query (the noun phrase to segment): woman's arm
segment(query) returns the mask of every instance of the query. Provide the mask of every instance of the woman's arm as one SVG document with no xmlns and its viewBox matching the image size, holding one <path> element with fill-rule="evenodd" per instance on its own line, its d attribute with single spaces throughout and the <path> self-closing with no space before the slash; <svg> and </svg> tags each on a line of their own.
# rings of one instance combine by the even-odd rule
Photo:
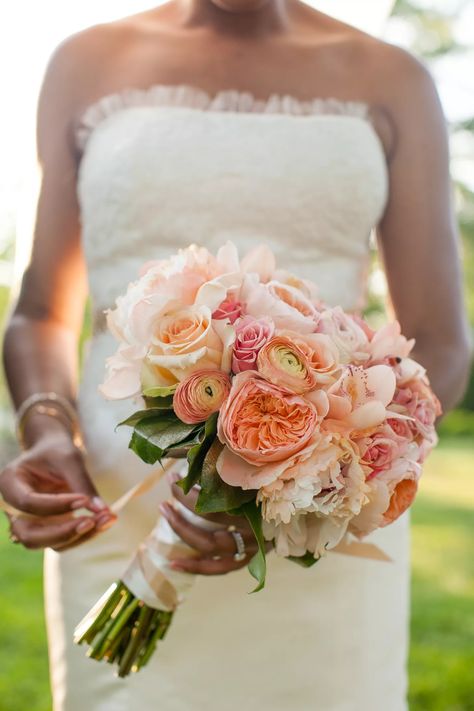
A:
<svg viewBox="0 0 474 711">
<path fill-rule="evenodd" d="M 378 230 L 379 243 L 385 267 L 392 304 L 405 336 L 417 339 L 413 356 L 426 367 L 433 387 L 446 412 L 462 398 L 469 372 L 470 356 L 469 331 L 463 302 L 459 239 L 452 204 L 452 193 L 449 172 L 449 154 L 445 120 L 431 76 L 416 60 L 399 50 L 393 50 L 385 66 L 386 84 L 390 92 L 388 104 L 394 132 L 394 148 L 390 164 L 390 196 L 386 211 Z"/>
<path fill-rule="evenodd" d="M 20 296 L 6 331 L 4 346 L 4 365 L 14 404 L 18 406 L 33 393 L 53 391 L 75 403 L 78 366 L 77 352 L 87 288 L 85 267 L 81 247 L 76 186 L 77 164 L 73 132 L 76 101 L 74 93 L 78 59 L 73 42 L 59 49 L 48 70 L 40 98 L 38 116 L 38 155 L 42 179 L 31 260 L 23 279 Z M 68 430 L 58 419 L 32 412 L 26 420 L 24 435 L 28 449 L 3 472 L 0 480 L 3 497 L 16 508 L 40 516 L 65 513 L 82 504 L 97 513 L 105 506 L 99 501 L 92 502 L 98 495 L 87 474 L 79 451 L 74 445 Z M 31 520 L 25 535 L 26 524 L 20 520 L 20 532 L 14 531 L 20 539 L 33 539 L 36 545 L 62 545 L 76 535 L 77 522 L 71 521 L 64 525 L 56 539 L 57 523 L 40 520 L 33 532 Z"/>
</svg>

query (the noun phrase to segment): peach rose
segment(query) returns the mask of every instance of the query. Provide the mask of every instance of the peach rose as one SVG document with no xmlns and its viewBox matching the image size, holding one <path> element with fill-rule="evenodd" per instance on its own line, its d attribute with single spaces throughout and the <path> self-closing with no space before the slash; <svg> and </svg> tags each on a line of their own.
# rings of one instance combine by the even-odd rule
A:
<svg viewBox="0 0 474 711">
<path fill-rule="evenodd" d="M 266 463 L 284 460 L 303 448 L 312 435 L 318 423 L 318 415 L 315 405 L 300 397 L 267 382 L 253 371 L 246 371 L 234 377 L 230 394 L 220 412 L 218 424 L 218 437 L 237 457 L 261 467 Z"/>
<path fill-rule="evenodd" d="M 267 341 L 273 334 L 275 328 L 271 319 L 265 318 L 257 319 L 251 316 L 245 316 L 235 324 L 235 338 L 232 363 L 232 369 L 235 374 L 247 370 L 256 370 L 257 357 L 260 350 Z"/>
<path fill-rule="evenodd" d="M 160 371 L 165 371 L 174 382 L 182 381 L 194 371 L 206 368 L 219 369 L 223 361 L 223 343 L 212 326 L 212 318 L 210 309 L 205 306 L 194 305 L 188 307 L 169 312 L 159 321 L 151 340 L 152 345 L 147 357 L 147 363 L 155 369 L 157 380 L 156 385 L 162 385 L 163 376 Z"/>
<path fill-rule="evenodd" d="M 224 372 L 217 370 L 200 370 L 193 373 L 177 386 L 173 399 L 173 408 L 178 418 L 188 424 L 193 424 L 203 422 L 212 414 L 218 411 L 229 393 L 231 385 L 229 376 Z"/>
</svg>

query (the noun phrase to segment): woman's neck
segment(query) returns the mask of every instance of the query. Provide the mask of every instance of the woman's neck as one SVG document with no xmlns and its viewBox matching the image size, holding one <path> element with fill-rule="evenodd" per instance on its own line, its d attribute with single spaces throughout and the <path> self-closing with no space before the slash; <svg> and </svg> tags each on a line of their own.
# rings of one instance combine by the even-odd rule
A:
<svg viewBox="0 0 474 711">
<path fill-rule="evenodd" d="M 179 11 L 181 18 L 180 24 L 187 27 L 206 27 L 221 34 L 233 35 L 240 38 L 261 37 L 265 35 L 284 32 L 290 28 L 290 12 L 295 5 L 299 5 L 299 0 L 174 0 L 175 6 Z"/>
</svg>

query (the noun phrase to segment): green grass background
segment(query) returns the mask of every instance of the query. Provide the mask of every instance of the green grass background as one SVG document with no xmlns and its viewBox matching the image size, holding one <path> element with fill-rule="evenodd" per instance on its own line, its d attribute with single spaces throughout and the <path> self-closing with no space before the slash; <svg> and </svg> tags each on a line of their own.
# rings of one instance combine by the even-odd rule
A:
<svg viewBox="0 0 474 711">
<path fill-rule="evenodd" d="M 474 449 L 468 440 L 444 440 L 427 463 L 422 489 L 413 511 L 412 522 L 413 584 L 412 643 L 410 661 L 410 711 L 474 711 Z M 7 542 L 6 527 L 2 521 L 0 535 L 0 630 L 0 711 L 50 711 L 46 647 L 41 589 L 42 557 L 40 553 L 26 551 Z"/>
</svg>

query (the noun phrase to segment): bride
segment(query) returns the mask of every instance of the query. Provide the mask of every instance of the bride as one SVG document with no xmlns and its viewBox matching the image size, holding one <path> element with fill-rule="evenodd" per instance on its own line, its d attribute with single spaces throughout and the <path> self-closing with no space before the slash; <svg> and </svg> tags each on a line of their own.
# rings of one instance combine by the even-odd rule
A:
<svg viewBox="0 0 474 711">
<path fill-rule="evenodd" d="M 117 521 L 108 505 L 141 478 L 148 468 L 127 450 L 127 432 L 114 432 L 114 424 L 129 413 L 129 403 L 102 401 L 96 390 L 115 344 L 104 328 L 103 312 L 136 276 L 141 264 L 196 241 L 212 250 L 231 238 L 243 252 L 260 241 L 269 244 L 281 265 L 318 282 L 323 300 L 355 310 L 364 306 L 371 228 L 376 228 L 394 309 L 407 337 L 416 337 L 416 358 L 424 364 L 446 411 L 459 399 L 467 373 L 469 353 L 461 295 L 457 241 L 451 204 L 445 122 L 428 72 L 408 54 L 317 12 L 298 0 L 173 0 L 158 8 L 112 24 L 95 27 L 67 40 L 53 56 L 42 90 L 38 122 L 38 146 L 42 177 L 33 253 L 4 342 L 6 370 L 18 417 L 23 453 L 2 472 L 0 490 L 6 502 L 31 516 L 11 516 L 11 538 L 30 548 L 46 548 L 45 583 L 54 711 L 204 710 L 399 711 L 406 708 L 406 663 L 409 596 L 408 517 L 371 537 L 393 559 L 389 564 L 331 554 L 308 572 L 270 555 L 268 588 L 250 597 L 245 562 L 234 562 L 232 535 L 221 536 L 212 550 L 204 549 L 198 532 L 164 507 L 162 515 L 201 552 L 197 561 L 174 561 L 177 568 L 199 573 L 197 583 L 148 669 L 125 681 L 115 679 L 109 667 L 89 661 L 72 643 L 72 629 L 112 580 L 119 578 L 134 550 L 155 523 L 160 504 L 169 496 L 169 484 L 133 502 Z M 78 388 L 77 347 L 87 293 L 92 298 L 93 330 Z M 248 558 L 253 552 L 251 535 L 242 523 Z M 85 441 L 85 454 L 77 445 L 77 423 Z M 87 508 L 93 516 L 73 515 L 80 508 Z"/>
</svg>

